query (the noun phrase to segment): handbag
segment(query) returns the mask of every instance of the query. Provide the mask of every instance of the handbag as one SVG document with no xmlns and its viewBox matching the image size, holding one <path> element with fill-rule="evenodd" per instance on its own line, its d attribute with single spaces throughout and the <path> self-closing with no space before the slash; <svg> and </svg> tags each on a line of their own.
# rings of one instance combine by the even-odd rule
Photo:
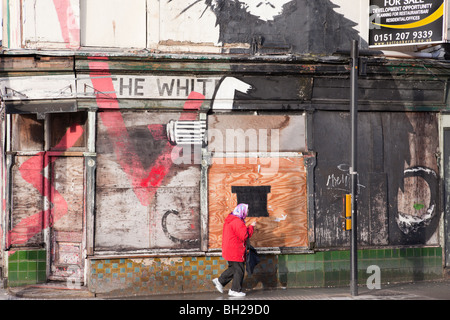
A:
<svg viewBox="0 0 450 320">
<path fill-rule="evenodd" d="M 249 237 L 247 237 L 246 250 L 246 270 L 250 276 L 253 272 L 255 267 L 260 261 L 260 259 L 257 252 L 255 248 L 250 244 Z"/>
</svg>

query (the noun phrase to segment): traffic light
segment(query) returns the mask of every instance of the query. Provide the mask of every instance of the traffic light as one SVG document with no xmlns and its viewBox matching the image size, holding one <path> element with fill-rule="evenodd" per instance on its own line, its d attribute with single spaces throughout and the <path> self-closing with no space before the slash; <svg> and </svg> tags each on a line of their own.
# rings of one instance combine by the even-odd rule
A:
<svg viewBox="0 0 450 320">
<path fill-rule="evenodd" d="M 351 218 L 352 216 L 352 207 L 351 194 L 345 194 L 343 198 L 343 216 L 344 220 L 343 225 L 343 229 L 347 231 L 351 230 L 352 222 Z"/>
</svg>

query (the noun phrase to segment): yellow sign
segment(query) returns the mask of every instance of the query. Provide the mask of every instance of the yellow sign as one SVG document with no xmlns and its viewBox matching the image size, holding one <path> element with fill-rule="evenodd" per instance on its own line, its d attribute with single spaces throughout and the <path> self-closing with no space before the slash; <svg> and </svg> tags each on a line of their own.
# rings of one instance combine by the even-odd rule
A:
<svg viewBox="0 0 450 320">
<path fill-rule="evenodd" d="M 370 0 L 369 31 L 369 47 L 384 47 L 414 45 L 419 45 L 444 42 L 445 28 L 444 24 L 446 8 L 446 0 Z"/>
<path fill-rule="evenodd" d="M 444 11 L 444 4 L 442 4 L 434 13 L 427 17 L 419 21 L 413 23 L 398 25 L 378 24 L 379 23 L 371 22 L 375 25 L 376 25 L 387 28 L 402 29 L 409 29 L 421 27 L 429 24 L 437 20 L 442 17 L 443 17 Z"/>
</svg>

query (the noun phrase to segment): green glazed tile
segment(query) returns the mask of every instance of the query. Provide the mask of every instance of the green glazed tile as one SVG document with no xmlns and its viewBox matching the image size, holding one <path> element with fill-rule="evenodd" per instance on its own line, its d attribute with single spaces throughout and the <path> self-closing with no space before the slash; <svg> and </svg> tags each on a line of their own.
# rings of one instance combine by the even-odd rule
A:
<svg viewBox="0 0 450 320">
<path fill-rule="evenodd" d="M 15 272 L 13 271 L 17 272 L 18 270 L 18 263 L 16 262 L 9 262 L 8 267 L 9 265 L 9 272 Z"/>
<path fill-rule="evenodd" d="M 46 252 L 45 250 L 42 250 L 38 251 L 38 260 L 43 261 L 47 260 L 46 259 Z"/>
<path fill-rule="evenodd" d="M 38 255 L 38 251 L 32 250 L 33 251 L 28 251 L 27 254 L 27 259 L 30 260 L 37 260 Z"/>
<path fill-rule="evenodd" d="M 37 271 L 37 281 L 40 282 L 45 282 L 46 280 L 46 272 L 39 271 L 38 273 Z"/>
<path fill-rule="evenodd" d="M 343 260 L 349 260 L 350 258 L 350 251 L 346 250 L 345 251 L 341 251 L 340 254 L 340 259 Z"/>
<path fill-rule="evenodd" d="M 37 262 L 37 271 L 44 271 L 45 273 L 46 269 L 46 262 Z"/>
<path fill-rule="evenodd" d="M 331 254 L 331 258 L 334 262 L 335 261 L 340 259 L 340 255 L 339 251 L 332 251 Z"/>
<path fill-rule="evenodd" d="M 25 271 L 25 273 L 28 269 L 28 263 L 25 259 L 25 261 L 19 261 L 18 266 L 18 271 L 24 272 L 22 271 Z"/>
<path fill-rule="evenodd" d="M 25 260 L 27 260 L 27 252 L 25 251 L 18 251 L 18 259 L 22 261 Z"/>
<path fill-rule="evenodd" d="M 332 255 L 331 251 L 326 251 L 323 253 L 323 257 L 325 261 L 330 261 L 332 259 Z"/>
<path fill-rule="evenodd" d="M 28 271 L 36 271 L 37 269 L 37 262 L 33 261 L 29 261 L 28 264 Z"/>
<path fill-rule="evenodd" d="M 8 258 L 9 261 L 17 261 L 19 259 L 19 255 L 18 252 L 14 252 L 16 253 L 10 255 Z"/>
</svg>

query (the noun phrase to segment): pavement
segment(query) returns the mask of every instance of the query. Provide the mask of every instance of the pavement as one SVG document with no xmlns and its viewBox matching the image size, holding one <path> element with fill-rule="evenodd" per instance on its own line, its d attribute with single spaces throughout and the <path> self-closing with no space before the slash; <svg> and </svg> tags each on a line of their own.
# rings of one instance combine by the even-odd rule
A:
<svg viewBox="0 0 450 320">
<path fill-rule="evenodd" d="M 36 311 L 45 308 L 50 311 L 60 310 L 66 314 L 71 312 L 75 315 L 87 315 L 91 318 L 97 316 L 104 318 L 117 318 L 123 314 L 131 316 L 165 317 L 167 319 L 197 319 L 210 318 L 215 319 L 252 318 L 260 320 L 269 319 L 280 319 L 280 317 L 290 315 L 325 318 L 329 316 L 336 317 L 363 317 L 379 315 L 386 317 L 417 318 L 419 314 L 431 317 L 438 311 L 436 307 L 429 308 L 426 301 L 441 301 L 450 300 L 450 279 L 444 279 L 440 281 L 423 281 L 414 283 L 392 284 L 382 284 L 381 288 L 370 290 L 364 286 L 358 287 L 358 295 L 351 295 L 349 287 L 309 288 L 288 288 L 249 290 L 244 298 L 229 297 L 227 293 L 211 292 L 125 297 L 96 296 L 83 287 L 76 289 L 68 288 L 64 285 L 51 283 L 40 285 L 0 289 L 0 298 L 7 307 L 11 306 L 22 315 L 36 316 Z M 399 306 L 387 308 L 379 307 L 355 308 L 355 303 L 380 303 L 372 301 L 398 301 Z M 83 309 L 71 306 L 73 302 L 87 304 L 96 304 Z M 51 299 L 58 309 L 49 309 L 51 303 Z M 413 304 L 405 306 L 406 300 Z M 353 306 L 344 305 L 345 301 Z M 448 306 L 443 305 L 442 311 Z"/>
<path fill-rule="evenodd" d="M 350 291 L 350 287 L 308 288 L 294 288 L 262 290 L 254 290 L 246 292 L 246 297 L 242 298 L 229 297 L 226 291 L 222 294 L 217 292 L 156 296 L 152 299 L 157 299 L 168 300 L 172 299 L 179 300 L 237 300 L 247 301 L 258 300 L 279 300 L 283 301 L 292 300 L 450 300 L 450 279 L 439 281 L 423 281 L 414 283 L 392 284 L 382 285 L 380 289 L 373 289 L 371 290 L 366 287 L 358 287 L 358 295 L 352 295 Z"/>
<path fill-rule="evenodd" d="M 114 300 L 140 300 L 160 302 L 165 301 L 177 301 L 181 302 L 192 301 L 239 301 L 249 303 L 256 301 L 288 301 L 311 300 L 450 300 L 450 279 L 444 279 L 437 281 L 423 281 L 412 283 L 390 284 L 382 284 L 380 289 L 369 289 L 364 286 L 358 287 L 358 295 L 352 295 L 349 287 L 307 288 L 285 288 L 248 290 L 246 297 L 240 298 L 229 297 L 226 289 L 224 293 L 210 292 L 175 294 L 163 295 L 112 297 L 106 295 L 96 296 L 83 287 L 77 289 L 69 288 L 62 284 L 53 283 L 12 288 L 0 289 L 0 300 Z"/>
</svg>

